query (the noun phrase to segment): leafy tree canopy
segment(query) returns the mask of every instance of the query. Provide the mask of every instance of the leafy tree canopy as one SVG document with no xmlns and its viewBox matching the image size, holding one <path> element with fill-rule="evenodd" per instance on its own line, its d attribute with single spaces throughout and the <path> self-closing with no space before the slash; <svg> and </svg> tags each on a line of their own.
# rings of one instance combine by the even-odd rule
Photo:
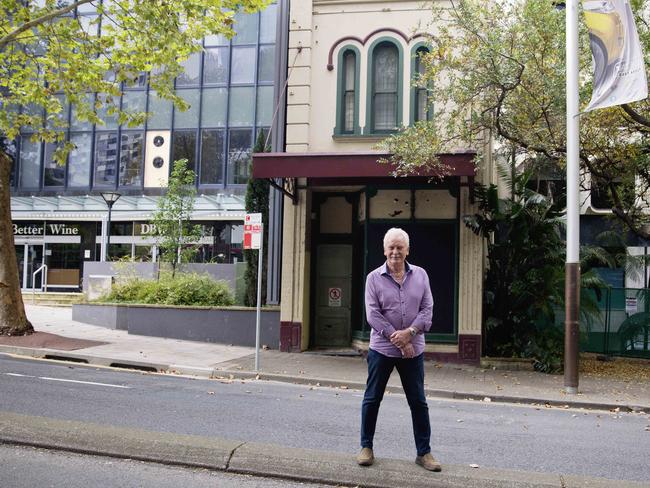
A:
<svg viewBox="0 0 650 488">
<path fill-rule="evenodd" d="M 543 160 L 560 169 L 564 168 L 566 151 L 565 96 L 565 14 L 549 0 L 513 0 L 505 2 L 486 0 L 452 0 L 434 4 L 431 24 L 426 30 L 432 33 L 429 39 L 431 52 L 424 56 L 425 74 L 416 82 L 430 87 L 430 98 L 435 110 L 433 120 L 403 130 L 383 142 L 400 174 L 412 173 L 425 164 L 445 172 L 435 154 L 451 150 L 470 147 L 481 148 L 487 136 L 496 138 L 494 147 L 516 148 L 520 159 L 531 164 Z M 581 164 L 608 194 L 614 214 L 621 219 L 638 235 L 650 238 L 650 217 L 640 211 L 650 203 L 650 148 L 648 138 L 650 127 L 650 102 L 646 101 L 581 114 Z M 592 92 L 591 57 L 586 26 L 581 21 L 580 42 L 580 91 L 581 109 L 586 107 Z M 648 65 L 650 52 L 650 9 L 647 0 L 631 0 L 637 27 Z"/>
<path fill-rule="evenodd" d="M 112 0 L 101 3 L 97 0 L 0 0 L 0 132 L 14 140 L 23 126 L 34 130 L 34 138 L 49 141 L 61 140 L 68 121 L 62 117 L 64 100 L 72 102 L 78 120 L 101 124 L 106 116 L 115 116 L 121 124 L 136 125 L 141 124 L 146 114 L 136 111 L 120 111 L 119 100 L 122 83 L 133 84 L 143 75 L 161 98 L 171 99 L 183 110 L 187 103 L 173 93 L 173 80 L 182 70 L 182 63 L 192 53 L 200 50 L 202 37 L 213 34 L 233 35 L 235 13 L 239 11 L 252 12 L 266 6 L 271 0 Z M 75 16 L 75 11 L 94 11 L 101 15 Z M 61 162 L 70 148 L 63 144 L 58 156 Z"/>
</svg>

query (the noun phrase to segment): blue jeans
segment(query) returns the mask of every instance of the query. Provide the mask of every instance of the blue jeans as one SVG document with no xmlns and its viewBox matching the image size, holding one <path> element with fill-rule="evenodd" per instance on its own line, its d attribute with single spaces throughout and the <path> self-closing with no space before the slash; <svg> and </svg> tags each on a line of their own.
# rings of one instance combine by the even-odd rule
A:
<svg viewBox="0 0 650 488">
<path fill-rule="evenodd" d="M 424 383 L 423 354 L 411 359 L 387 357 L 369 348 L 367 360 L 368 364 L 368 378 L 362 406 L 361 431 L 361 447 L 372 448 L 378 413 L 388 380 L 394 368 L 397 368 L 411 412 L 414 436 L 418 457 L 431 452 L 430 443 L 430 437 L 431 433 L 427 403 L 424 391 Z"/>
</svg>

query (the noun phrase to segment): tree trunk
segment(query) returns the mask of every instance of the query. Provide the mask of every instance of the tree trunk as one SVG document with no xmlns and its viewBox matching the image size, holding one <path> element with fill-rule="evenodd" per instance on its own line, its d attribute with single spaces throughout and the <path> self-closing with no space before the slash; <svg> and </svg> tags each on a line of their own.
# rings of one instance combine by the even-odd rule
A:
<svg viewBox="0 0 650 488">
<path fill-rule="evenodd" d="M 27 335 L 34 332 L 32 325 L 26 317 L 19 280 L 18 268 L 15 249 L 11 216 L 10 181 L 12 162 L 8 155 L 0 149 L 0 335 Z"/>
</svg>

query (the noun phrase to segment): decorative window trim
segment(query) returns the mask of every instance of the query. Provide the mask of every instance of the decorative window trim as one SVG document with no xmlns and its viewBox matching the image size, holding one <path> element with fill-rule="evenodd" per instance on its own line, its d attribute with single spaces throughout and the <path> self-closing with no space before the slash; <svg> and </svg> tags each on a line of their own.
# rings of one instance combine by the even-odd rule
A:
<svg viewBox="0 0 650 488">
<path fill-rule="evenodd" d="M 364 134 L 368 135 L 377 134 L 391 134 L 396 132 L 402 124 L 403 100 L 403 78 L 404 72 L 403 65 L 404 59 L 403 48 L 400 42 L 394 38 L 385 36 L 377 39 L 370 45 L 367 54 L 367 74 L 366 97 L 366 122 Z M 398 68 L 397 79 L 397 105 L 396 130 L 373 130 L 374 121 L 373 106 L 373 87 L 374 81 L 373 77 L 374 61 L 374 51 L 376 47 L 384 43 L 388 43 L 392 44 L 396 47 L 398 56 L 397 63 Z"/>
<path fill-rule="evenodd" d="M 361 132 L 359 124 L 359 110 L 360 88 L 360 71 L 361 57 L 359 49 L 352 45 L 347 45 L 342 47 L 339 51 L 337 59 L 338 72 L 337 77 L 336 117 L 336 124 L 334 130 L 334 135 L 359 135 Z M 354 112 L 353 131 L 344 131 L 345 124 L 343 119 L 344 115 L 343 107 L 345 88 L 345 74 L 344 57 L 347 52 L 354 52 L 355 60 L 355 77 L 354 88 L 355 92 L 354 101 Z"/>
<path fill-rule="evenodd" d="M 416 75 L 416 63 L 418 54 L 418 51 L 424 48 L 429 52 L 431 51 L 431 45 L 425 42 L 420 42 L 411 47 L 411 56 L 410 71 L 411 75 L 410 84 L 411 84 L 410 91 L 409 118 L 411 126 L 416 122 L 417 106 L 417 99 L 416 95 L 419 88 L 413 85 Z M 431 121 L 433 118 L 433 103 L 428 103 L 427 106 L 426 120 Z M 430 92 L 432 88 L 431 84 L 428 84 L 427 91 Z"/>
</svg>

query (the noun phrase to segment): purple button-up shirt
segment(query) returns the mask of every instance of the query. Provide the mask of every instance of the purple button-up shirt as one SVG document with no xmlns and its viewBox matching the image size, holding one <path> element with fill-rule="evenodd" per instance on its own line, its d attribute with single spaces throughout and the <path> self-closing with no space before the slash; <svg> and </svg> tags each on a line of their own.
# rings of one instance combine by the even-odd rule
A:
<svg viewBox="0 0 650 488">
<path fill-rule="evenodd" d="M 383 265 L 368 274 L 365 291 L 366 319 L 372 328 L 369 347 L 377 352 L 390 357 L 402 357 L 401 351 L 391 343 L 389 338 L 394 331 L 412 327 L 416 328 L 418 332 L 411 340 L 416 357 L 424 352 L 424 332 L 430 329 L 432 320 L 433 302 L 428 276 L 423 268 L 405 263 L 405 275 L 401 286 L 390 276 L 386 262 Z"/>
</svg>

